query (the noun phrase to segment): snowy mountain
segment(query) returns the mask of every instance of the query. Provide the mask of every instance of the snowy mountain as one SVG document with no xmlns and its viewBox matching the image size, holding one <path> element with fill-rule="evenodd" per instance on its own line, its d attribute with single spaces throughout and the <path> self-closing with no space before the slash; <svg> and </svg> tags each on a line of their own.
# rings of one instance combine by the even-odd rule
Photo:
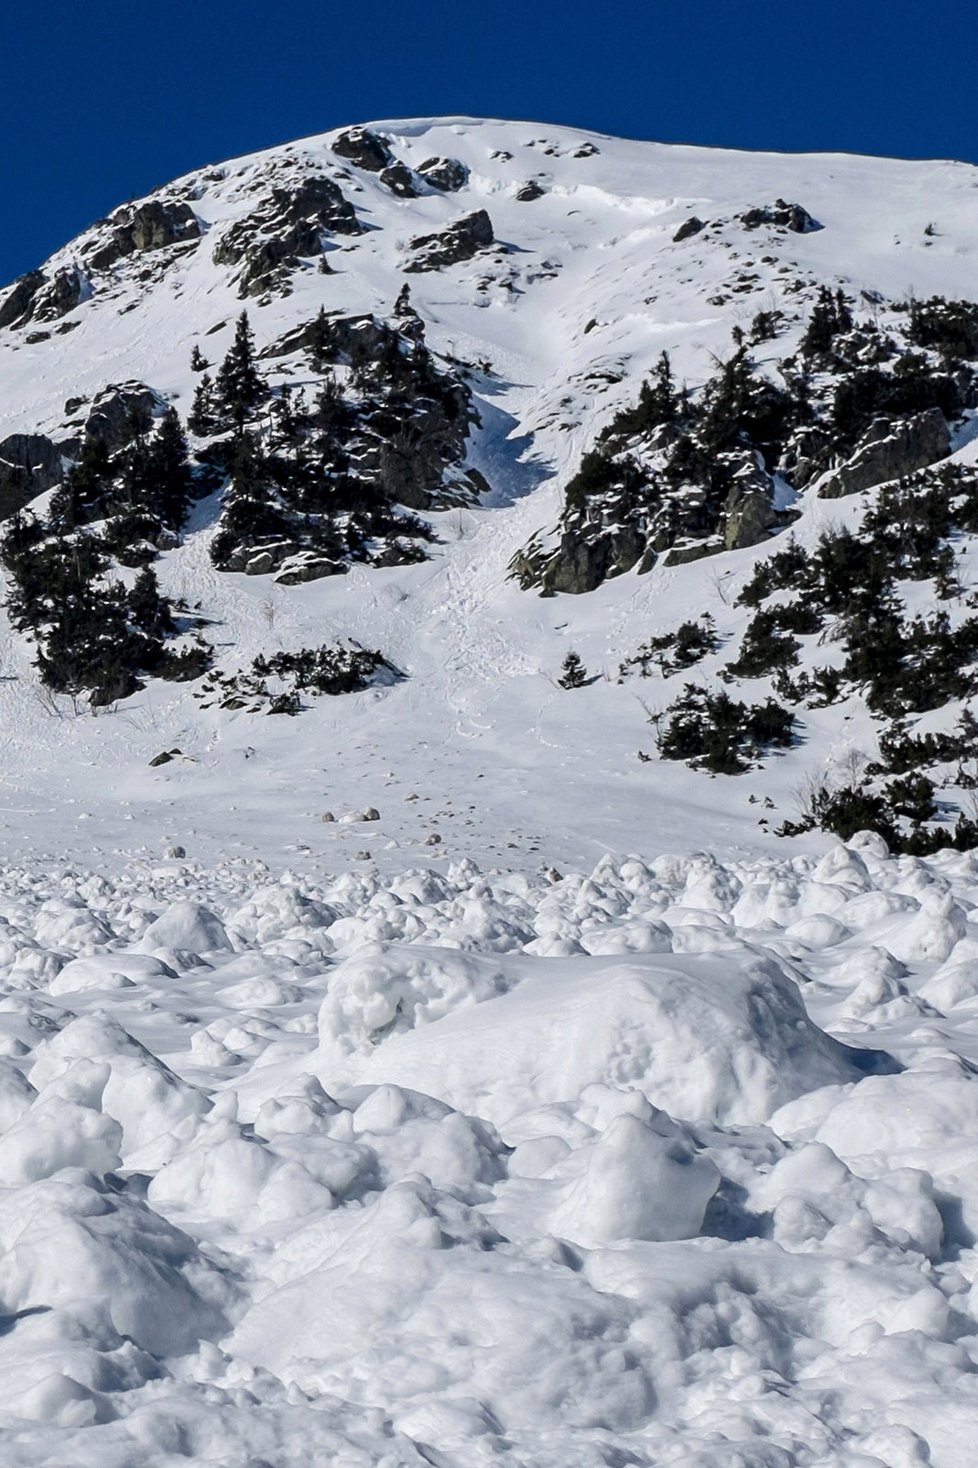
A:
<svg viewBox="0 0 978 1468">
<path fill-rule="evenodd" d="M 117 210 L 0 294 L 0 503 L 5 590 L 0 665 L 6 867 L 0 875 L 0 1202 L 4 1463 L 454 1464 L 967 1464 L 978 1348 L 975 1158 L 978 587 L 978 170 L 964 164 L 726 152 L 616 140 L 547 125 L 460 119 L 373 122 L 199 170 Z"/>
</svg>

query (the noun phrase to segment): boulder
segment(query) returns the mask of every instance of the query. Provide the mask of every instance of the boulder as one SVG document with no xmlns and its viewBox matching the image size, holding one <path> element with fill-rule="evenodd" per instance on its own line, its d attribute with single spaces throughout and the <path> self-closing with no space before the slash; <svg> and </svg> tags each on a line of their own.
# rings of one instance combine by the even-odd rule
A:
<svg viewBox="0 0 978 1468">
<path fill-rule="evenodd" d="M 673 236 L 673 242 L 679 243 L 701 232 L 705 227 L 705 222 L 694 215 L 686 219 L 679 227 Z"/>
<path fill-rule="evenodd" d="M 293 557 L 285 561 L 275 579 L 277 584 L 289 586 L 301 584 L 332 576 L 345 574 L 348 568 L 344 563 L 311 552 Z"/>
<path fill-rule="evenodd" d="M 536 179 L 527 182 L 520 187 L 516 192 L 515 197 L 517 201 L 524 202 L 529 202 L 534 201 L 544 196 L 547 191 Z"/>
<path fill-rule="evenodd" d="M 471 259 L 481 250 L 492 245 L 494 241 L 493 225 L 486 210 L 479 210 L 458 220 L 439 233 L 416 237 L 410 242 L 414 257 L 404 267 L 406 273 L 417 273 L 434 270 Z"/>
<path fill-rule="evenodd" d="M 823 476 L 817 492 L 822 499 L 843 497 L 913 473 L 947 457 L 951 450 L 950 430 L 941 410 L 935 407 L 908 418 L 877 418 L 870 424 L 851 458 L 843 465 Z"/>
<path fill-rule="evenodd" d="M 338 156 L 367 171 L 379 173 L 393 162 L 393 155 L 385 139 L 367 128 L 358 126 L 343 130 L 333 141 L 332 150 Z"/>
<path fill-rule="evenodd" d="M 796 233 L 811 233 L 824 227 L 800 205 L 778 198 L 773 204 L 760 207 L 755 207 L 738 216 L 740 223 L 749 231 L 765 225 L 783 228 Z"/>
<path fill-rule="evenodd" d="M 418 190 L 414 173 L 403 161 L 397 160 L 379 174 L 380 182 L 390 189 L 396 196 L 403 198 L 414 198 L 418 196 Z"/>
<path fill-rule="evenodd" d="M 41 434 L 12 434 L 0 442 L 0 517 L 6 517 L 20 510 L 39 494 L 54 487 L 63 477 L 63 463 L 60 451 L 53 441 Z"/>
<path fill-rule="evenodd" d="M 142 382 L 128 382 L 123 384 L 106 386 L 94 399 L 85 425 L 85 435 L 103 440 L 111 454 L 125 446 L 147 430 L 154 418 L 163 411 L 165 404 L 159 394 Z"/>
<path fill-rule="evenodd" d="M 432 157 L 420 164 L 417 171 L 420 177 L 428 184 L 444 192 L 457 192 L 467 183 L 469 175 L 468 167 L 459 159 L 448 157 Z"/>
</svg>

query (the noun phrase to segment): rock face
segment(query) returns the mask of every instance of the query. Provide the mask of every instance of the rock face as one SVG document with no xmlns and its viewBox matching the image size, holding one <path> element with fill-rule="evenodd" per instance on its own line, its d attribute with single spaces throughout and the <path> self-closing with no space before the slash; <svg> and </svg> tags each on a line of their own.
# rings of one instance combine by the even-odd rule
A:
<svg viewBox="0 0 978 1468">
<path fill-rule="evenodd" d="M 152 419 L 162 411 L 164 404 L 159 395 L 144 383 L 128 382 L 106 387 L 94 398 L 85 426 L 85 435 L 101 439 L 111 454 L 125 446 L 149 427 Z"/>
<path fill-rule="evenodd" d="M 380 172 L 393 162 L 393 155 L 385 139 L 369 129 L 362 127 L 353 127 L 340 133 L 333 142 L 332 149 L 336 155 L 349 161 L 367 171 Z"/>
<path fill-rule="evenodd" d="M 752 456 L 737 473 L 724 505 L 723 549 L 730 550 L 746 548 L 759 544 L 768 539 L 773 530 L 783 523 L 783 517 L 774 509 L 771 477 Z"/>
<path fill-rule="evenodd" d="M 39 494 L 53 487 L 61 480 L 63 473 L 62 457 L 58 447 L 47 436 L 36 434 L 13 434 L 0 442 L 0 517 L 6 517 L 21 509 Z"/>
<path fill-rule="evenodd" d="M 406 273 L 419 273 L 434 270 L 471 259 L 481 250 L 492 245 L 494 241 L 493 225 L 486 210 L 479 210 L 456 221 L 440 233 L 416 237 L 410 242 L 414 257 L 404 267 Z"/>
<path fill-rule="evenodd" d="M 142 204 L 119 211 L 108 222 L 114 226 L 111 233 L 86 260 L 93 269 L 104 269 L 133 254 L 161 249 L 175 244 L 193 242 L 201 237 L 200 221 L 186 202 L 152 199 Z"/>
<path fill-rule="evenodd" d="M 771 205 L 753 208 L 738 216 L 740 223 L 749 231 L 765 225 L 783 228 L 795 233 L 808 233 L 820 230 L 823 226 L 798 203 L 790 203 L 780 198 Z"/>
<path fill-rule="evenodd" d="M 829 473 L 820 483 L 818 493 L 823 498 L 843 497 L 910 474 L 944 458 L 950 453 L 951 441 L 948 425 L 940 408 L 932 408 L 914 416 L 903 419 L 879 418 L 870 425 L 856 451 L 847 463 Z"/>
<path fill-rule="evenodd" d="M 633 527 L 622 526 L 613 536 L 596 525 L 592 534 L 573 531 L 565 532 L 555 550 L 544 553 L 531 546 L 514 557 L 510 565 L 511 572 L 525 585 L 539 585 L 541 595 L 548 596 L 558 593 L 581 594 L 594 590 L 606 580 L 632 569 L 640 560 L 646 550 L 646 541 Z"/>
<path fill-rule="evenodd" d="M 418 174 L 426 183 L 444 192 L 456 192 L 467 184 L 469 171 L 466 165 L 458 159 L 449 157 L 434 157 L 424 161 L 418 168 Z"/>
<path fill-rule="evenodd" d="M 36 270 L 27 273 L 14 282 L 0 303 L 0 329 L 20 324 L 29 318 L 29 313 L 32 302 L 38 291 L 47 279 L 42 271 Z"/>
<path fill-rule="evenodd" d="M 34 295 L 29 305 L 25 320 L 50 321 L 61 318 L 76 307 L 90 290 L 89 281 L 78 266 L 70 266 L 58 270 L 53 277 L 43 283 Z"/>
<path fill-rule="evenodd" d="M 256 210 L 239 220 L 218 240 L 212 256 L 217 264 L 244 265 L 238 279 L 238 295 L 244 297 L 259 295 L 273 289 L 287 289 L 290 272 L 299 267 L 301 259 L 321 256 L 334 235 L 359 235 L 363 231 L 354 209 L 335 182 L 317 173 L 276 179 L 275 172 L 270 170 L 270 189 Z"/>
</svg>

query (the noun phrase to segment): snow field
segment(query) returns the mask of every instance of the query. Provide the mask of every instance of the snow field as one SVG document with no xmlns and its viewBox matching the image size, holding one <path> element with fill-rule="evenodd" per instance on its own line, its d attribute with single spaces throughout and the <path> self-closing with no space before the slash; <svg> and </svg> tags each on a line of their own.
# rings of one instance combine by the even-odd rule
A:
<svg viewBox="0 0 978 1468">
<path fill-rule="evenodd" d="M 892 859 L 877 837 L 862 837 L 823 856 L 721 863 L 712 857 L 606 858 L 589 874 L 530 876 L 474 866 L 276 878 L 260 863 L 133 863 L 114 876 L 28 863 L 0 874 L 0 1302 L 0 1463 L 75 1465 L 308 1463 L 311 1451 L 335 1464 L 562 1464 L 965 1465 L 969 1460 L 978 1356 L 978 1009 L 975 858 Z"/>
</svg>

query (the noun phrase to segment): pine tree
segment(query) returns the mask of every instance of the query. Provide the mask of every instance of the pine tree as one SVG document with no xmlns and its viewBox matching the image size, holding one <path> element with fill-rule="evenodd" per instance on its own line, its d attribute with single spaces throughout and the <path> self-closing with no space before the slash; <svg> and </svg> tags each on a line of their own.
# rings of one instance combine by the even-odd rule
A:
<svg viewBox="0 0 978 1468">
<path fill-rule="evenodd" d="M 148 447 L 146 458 L 146 478 L 153 509 L 164 523 L 178 531 L 186 516 L 190 501 L 192 484 L 187 445 L 176 409 L 171 406 L 166 410 Z"/>
<path fill-rule="evenodd" d="M 53 530 L 64 534 L 95 518 L 104 498 L 111 474 L 108 451 L 103 439 L 88 435 L 84 440 L 78 460 L 52 497 L 49 508 L 49 519 Z"/>
<path fill-rule="evenodd" d="M 329 323 L 324 307 L 321 307 L 311 327 L 309 342 L 309 363 L 311 371 L 319 375 L 325 373 L 328 369 L 330 360 L 329 355 L 330 338 Z"/>
<path fill-rule="evenodd" d="M 195 344 L 192 350 L 190 361 L 190 367 L 193 372 L 202 372 L 206 370 L 210 364 L 202 355 L 199 345 Z"/>
<path fill-rule="evenodd" d="M 578 653 L 571 650 L 566 656 L 562 664 L 561 675 L 558 679 L 559 686 L 564 689 L 573 689 L 583 687 L 588 680 L 588 674 Z"/>
<path fill-rule="evenodd" d="M 188 417 L 188 427 L 197 437 L 203 437 L 214 431 L 216 426 L 214 407 L 214 384 L 209 374 L 205 372 L 196 388 L 191 411 Z"/>
<path fill-rule="evenodd" d="M 248 415 L 264 394 L 264 385 L 255 365 L 254 339 L 246 312 L 242 312 L 236 325 L 234 340 L 219 370 L 216 385 L 216 393 L 224 410 L 231 419 L 237 433 L 241 434 Z"/>
<path fill-rule="evenodd" d="M 173 629 L 173 625 L 169 604 L 160 593 L 156 576 L 151 567 L 147 566 L 140 571 L 128 596 L 128 606 L 134 624 L 151 639 L 158 640 Z"/>
</svg>

